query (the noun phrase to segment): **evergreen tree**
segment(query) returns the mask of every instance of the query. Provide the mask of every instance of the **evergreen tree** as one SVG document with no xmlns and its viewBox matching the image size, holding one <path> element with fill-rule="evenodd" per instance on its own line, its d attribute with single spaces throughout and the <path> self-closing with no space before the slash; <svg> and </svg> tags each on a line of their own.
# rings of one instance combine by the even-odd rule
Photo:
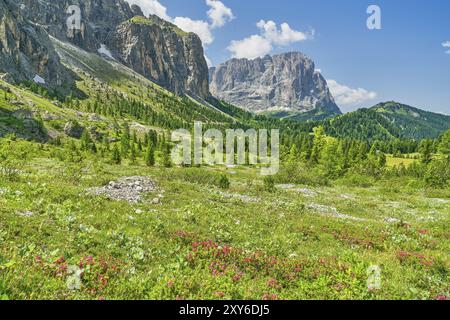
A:
<svg viewBox="0 0 450 320">
<path fill-rule="evenodd" d="M 147 166 L 154 166 L 155 164 L 155 150 L 153 145 L 150 141 L 149 143 L 145 159 Z"/>
<path fill-rule="evenodd" d="M 444 134 L 441 138 L 438 148 L 438 151 L 441 153 L 446 157 L 449 162 L 450 160 L 450 130 L 444 133 Z"/>
<path fill-rule="evenodd" d="M 123 158 L 127 158 L 129 155 L 130 150 L 132 142 L 129 128 L 128 124 L 125 121 L 123 131 L 121 138 L 121 155 Z"/>
<path fill-rule="evenodd" d="M 91 137 L 90 133 L 85 129 L 82 134 L 81 139 L 81 150 L 84 151 L 90 151 L 94 153 L 98 152 L 95 144 Z"/>
<path fill-rule="evenodd" d="M 117 145 L 118 144 L 115 144 L 112 151 L 112 161 L 116 164 L 121 164 L 122 158 L 121 159 L 121 154 Z"/>
<path fill-rule="evenodd" d="M 172 166 L 171 157 L 171 150 L 169 145 L 167 144 L 166 144 L 162 151 L 162 156 L 163 166 L 167 168 L 171 167 Z"/>
<path fill-rule="evenodd" d="M 432 151 L 433 149 L 433 143 L 431 140 L 425 139 L 427 140 L 422 140 L 419 147 L 419 151 L 421 155 L 421 159 L 422 163 L 427 164 L 428 164 L 431 162 L 433 155 Z"/>
<path fill-rule="evenodd" d="M 313 129 L 314 135 L 313 146 L 311 155 L 311 159 L 310 159 L 312 163 L 318 163 L 320 158 L 320 155 L 326 143 L 326 138 L 325 131 L 323 126 L 318 126 L 320 127 L 316 127 Z"/>
<path fill-rule="evenodd" d="M 336 138 L 330 138 L 324 146 L 320 156 L 320 163 L 324 171 L 325 175 L 336 178 L 340 176 L 343 172 L 344 166 L 343 154 L 340 153 L 339 142 Z"/>
<path fill-rule="evenodd" d="M 135 164 L 137 156 L 136 154 L 136 150 L 135 145 L 132 141 L 130 149 L 130 159 L 132 164 Z"/>
<path fill-rule="evenodd" d="M 290 163 L 294 163 L 298 162 L 299 158 L 299 153 L 296 144 L 293 144 L 289 152 L 289 154 L 287 162 Z"/>
</svg>

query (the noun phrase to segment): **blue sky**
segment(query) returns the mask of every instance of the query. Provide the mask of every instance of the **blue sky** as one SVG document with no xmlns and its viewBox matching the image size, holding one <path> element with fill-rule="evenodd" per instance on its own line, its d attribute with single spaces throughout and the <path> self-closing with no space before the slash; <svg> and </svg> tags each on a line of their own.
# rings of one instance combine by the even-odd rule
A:
<svg viewBox="0 0 450 320">
<path fill-rule="evenodd" d="M 172 21 L 184 29 L 197 32 L 204 41 L 206 55 L 214 66 L 234 56 L 241 57 L 268 53 L 273 54 L 288 51 L 301 51 L 313 59 L 330 85 L 338 103 L 345 112 L 360 107 L 369 107 L 380 101 L 394 100 L 431 111 L 450 114 L 450 0 L 339 0 L 187 0 L 127 0 L 140 4 L 146 13 L 152 12 Z M 369 16 L 366 11 L 369 5 L 378 5 L 381 10 L 381 30 L 368 30 L 366 23 Z"/>
</svg>

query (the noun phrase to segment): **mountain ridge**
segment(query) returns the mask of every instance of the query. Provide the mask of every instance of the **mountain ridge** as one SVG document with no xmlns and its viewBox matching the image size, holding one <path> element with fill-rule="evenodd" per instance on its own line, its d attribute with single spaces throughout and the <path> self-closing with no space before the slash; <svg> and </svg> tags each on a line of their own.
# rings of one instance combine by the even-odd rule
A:
<svg viewBox="0 0 450 320">
<path fill-rule="evenodd" d="M 419 140 L 425 138 L 437 138 L 444 132 L 450 128 L 450 116 L 428 111 L 393 101 L 379 103 L 370 108 L 363 108 L 325 121 L 324 125 L 328 133 L 334 136 L 341 137 L 349 137 L 364 140 L 385 140 L 402 138 Z"/>
</svg>

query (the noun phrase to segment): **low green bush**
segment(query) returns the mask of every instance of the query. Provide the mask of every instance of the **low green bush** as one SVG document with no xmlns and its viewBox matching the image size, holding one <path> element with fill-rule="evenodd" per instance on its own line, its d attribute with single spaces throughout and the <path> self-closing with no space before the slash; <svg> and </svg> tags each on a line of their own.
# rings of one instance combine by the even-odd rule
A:
<svg viewBox="0 0 450 320">
<path fill-rule="evenodd" d="M 315 186 L 325 186 L 330 184 L 329 179 L 322 174 L 317 168 L 308 168 L 297 163 L 288 163 L 281 168 L 278 174 L 274 175 L 274 182 L 282 184 L 299 184 Z"/>
</svg>

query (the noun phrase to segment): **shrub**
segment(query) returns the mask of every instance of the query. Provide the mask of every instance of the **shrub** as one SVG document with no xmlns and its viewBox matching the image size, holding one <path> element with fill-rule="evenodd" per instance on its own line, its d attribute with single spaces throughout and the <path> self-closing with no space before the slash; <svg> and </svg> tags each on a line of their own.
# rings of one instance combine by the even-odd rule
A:
<svg viewBox="0 0 450 320">
<path fill-rule="evenodd" d="M 264 186 L 264 190 L 271 193 L 275 192 L 276 188 L 275 187 L 275 181 L 273 177 L 272 176 L 268 176 L 263 179 Z"/>
<path fill-rule="evenodd" d="M 425 174 L 424 179 L 426 184 L 431 187 L 439 188 L 443 188 L 447 186 L 450 179 L 450 168 L 449 164 L 447 160 L 435 160 L 430 163 Z"/>
<path fill-rule="evenodd" d="M 29 154 L 29 148 L 23 143 L 19 141 L 15 141 L 7 139 L 0 142 L 0 176 L 1 176 L 10 181 L 17 180 L 19 176 L 21 171 L 25 165 Z"/>
<path fill-rule="evenodd" d="M 282 167 L 277 175 L 273 176 L 276 183 L 289 184 L 301 184 L 315 186 L 324 186 L 329 185 L 329 181 L 327 177 L 320 173 L 320 171 L 316 168 L 308 168 L 298 163 L 290 163 L 283 166 Z"/>
<path fill-rule="evenodd" d="M 229 180 L 225 174 L 222 174 L 219 179 L 219 181 L 218 183 L 220 188 L 223 189 L 229 189 L 230 185 L 230 181 Z"/>
<path fill-rule="evenodd" d="M 342 183 L 346 185 L 355 187 L 368 188 L 374 185 L 374 178 L 369 176 L 357 173 L 350 173 L 345 176 L 345 177 L 341 179 Z"/>
<path fill-rule="evenodd" d="M 224 175 L 214 172 L 205 170 L 204 168 L 183 168 L 182 170 L 175 172 L 168 172 L 169 175 L 174 175 L 173 178 L 177 178 L 191 183 L 196 183 L 201 185 L 212 186 L 218 187 L 224 189 L 228 189 L 230 184 L 228 178 Z"/>
</svg>

